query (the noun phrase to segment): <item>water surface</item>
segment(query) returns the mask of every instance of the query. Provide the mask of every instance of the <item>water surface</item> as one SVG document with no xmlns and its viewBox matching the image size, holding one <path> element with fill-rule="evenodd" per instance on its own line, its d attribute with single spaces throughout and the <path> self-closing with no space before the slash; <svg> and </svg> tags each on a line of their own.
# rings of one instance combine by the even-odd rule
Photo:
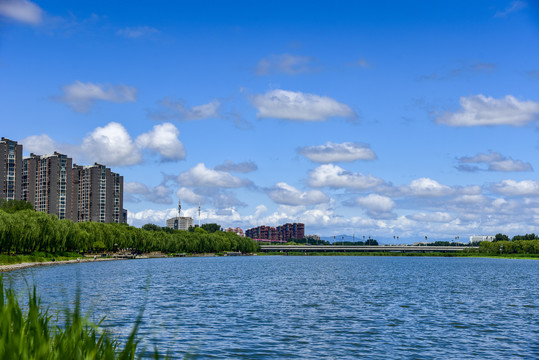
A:
<svg viewBox="0 0 539 360">
<path fill-rule="evenodd" d="M 36 284 L 43 303 L 53 311 L 74 303 L 76 288 L 80 289 L 83 309 L 97 322 L 104 316 L 103 326 L 124 338 L 132 328 L 140 309 L 144 307 L 143 324 L 139 332 L 143 338 L 142 345 L 151 351 L 154 345 L 180 359 L 188 353 L 204 358 L 278 359 L 285 358 L 312 359 L 367 359 L 396 358 L 435 359 L 486 359 L 539 358 L 539 261 L 471 258 L 389 257 L 356 257 L 267 256 L 263 257 L 176 258 L 87 263 L 30 268 L 5 274 L 6 279 L 24 295 L 28 284 Z"/>
</svg>

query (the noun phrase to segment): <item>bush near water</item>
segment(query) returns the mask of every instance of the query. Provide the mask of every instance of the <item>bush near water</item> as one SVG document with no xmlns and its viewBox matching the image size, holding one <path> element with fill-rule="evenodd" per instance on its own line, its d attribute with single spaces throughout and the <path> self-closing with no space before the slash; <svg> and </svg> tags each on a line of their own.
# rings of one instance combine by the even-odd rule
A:
<svg viewBox="0 0 539 360">
<path fill-rule="evenodd" d="M 192 232 L 179 230 L 163 231 L 154 231 L 137 228 L 124 224 L 88 222 L 75 223 L 66 219 L 60 220 L 52 215 L 27 209 L 9 212 L 0 209 L 0 253 L 33 254 L 39 252 L 47 252 L 56 253 L 69 252 L 114 251 L 120 249 L 131 249 L 132 252 L 143 253 L 158 251 L 168 253 L 194 253 L 236 251 L 248 253 L 257 251 L 258 245 L 251 238 L 243 238 L 231 232 L 217 231 L 211 234 L 200 228 Z"/>
</svg>

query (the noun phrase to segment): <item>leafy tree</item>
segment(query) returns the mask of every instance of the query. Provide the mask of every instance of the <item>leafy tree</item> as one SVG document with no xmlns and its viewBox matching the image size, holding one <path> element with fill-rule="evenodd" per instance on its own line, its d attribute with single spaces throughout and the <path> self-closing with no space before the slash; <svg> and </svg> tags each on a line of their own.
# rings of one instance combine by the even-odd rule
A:
<svg viewBox="0 0 539 360">
<path fill-rule="evenodd" d="M 0 199 L 0 209 L 9 213 L 13 213 L 24 210 L 34 210 L 33 205 L 28 202 L 21 200 L 10 200 Z"/>
<path fill-rule="evenodd" d="M 495 235 L 495 237 L 493 241 L 497 242 L 500 241 L 509 241 L 509 237 L 508 236 L 504 234 L 499 233 Z"/>
<path fill-rule="evenodd" d="M 142 229 L 148 231 L 160 231 L 163 229 L 157 225 L 150 223 L 149 223 L 142 226 Z"/>
<path fill-rule="evenodd" d="M 377 240 L 373 239 L 369 239 L 365 241 L 365 245 L 377 246 L 378 244 Z"/>
<path fill-rule="evenodd" d="M 205 224 L 202 224 L 201 227 L 203 229 L 208 233 L 213 233 L 217 231 L 222 231 L 221 226 L 215 223 L 209 223 Z"/>
</svg>

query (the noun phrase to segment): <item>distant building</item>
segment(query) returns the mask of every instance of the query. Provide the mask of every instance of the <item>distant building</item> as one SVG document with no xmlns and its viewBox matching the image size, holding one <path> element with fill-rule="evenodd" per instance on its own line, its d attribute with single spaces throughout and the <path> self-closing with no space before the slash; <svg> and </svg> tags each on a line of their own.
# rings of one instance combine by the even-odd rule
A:
<svg viewBox="0 0 539 360">
<path fill-rule="evenodd" d="M 82 166 L 74 165 L 72 172 L 73 181 L 72 190 L 72 212 L 71 216 L 72 220 L 81 222 L 88 221 L 111 223 L 123 223 L 125 219 L 123 205 L 123 177 L 103 165 L 95 163 L 93 166 Z"/>
<path fill-rule="evenodd" d="M 185 217 L 181 216 L 183 217 L 175 217 L 166 220 L 166 227 L 169 228 L 177 230 L 188 230 L 190 226 L 191 228 L 193 225 L 193 221 L 192 217 Z"/>
<path fill-rule="evenodd" d="M 291 239 L 304 239 L 304 223 L 288 223 L 277 227 L 278 236 L 280 240 L 285 242 Z"/>
<path fill-rule="evenodd" d="M 238 227 L 234 228 L 228 227 L 230 228 L 226 229 L 226 232 L 233 232 L 237 235 L 241 237 L 245 237 L 245 234 L 242 229 Z"/>
<path fill-rule="evenodd" d="M 22 200 L 22 145 L 20 145 L 15 141 L 2 137 L 0 141 L 0 198 L 7 200 Z"/>
<path fill-rule="evenodd" d="M 475 243 L 479 243 L 483 241 L 486 241 L 491 242 L 495 240 L 495 236 L 491 235 L 483 235 L 479 236 L 473 235 L 474 236 L 470 236 L 470 244 Z"/>
<path fill-rule="evenodd" d="M 60 219 L 71 218 L 72 194 L 72 159 L 63 154 L 55 152 L 54 154 L 41 156 L 33 154 L 23 160 L 22 183 L 22 199 L 30 203 L 36 211 L 44 212 L 55 215 Z"/>
<path fill-rule="evenodd" d="M 300 239 L 304 238 L 304 223 L 288 223 L 283 225 L 276 227 L 278 228 L 263 225 L 258 227 L 249 229 L 245 232 L 246 236 L 255 239 L 274 241 L 285 242 L 291 239 Z"/>
</svg>

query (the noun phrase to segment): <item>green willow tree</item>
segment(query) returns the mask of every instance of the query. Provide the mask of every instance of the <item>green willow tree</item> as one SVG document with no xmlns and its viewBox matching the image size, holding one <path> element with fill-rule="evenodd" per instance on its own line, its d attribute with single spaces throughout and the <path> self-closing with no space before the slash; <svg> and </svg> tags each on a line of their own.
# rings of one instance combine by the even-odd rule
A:
<svg viewBox="0 0 539 360">
<path fill-rule="evenodd" d="M 169 253 L 200 253 L 209 252 L 240 251 L 244 253 L 254 252 L 258 250 L 258 244 L 249 238 L 243 238 L 233 233 L 218 231 L 210 233 L 200 228 L 196 228 L 194 232 L 167 229 L 151 226 L 142 229 L 122 224 L 108 224 L 93 222 L 87 222 L 75 223 L 70 220 L 60 220 L 52 215 L 28 209 L 23 209 L 12 213 L 0 210 L 0 253 L 30 254 L 36 252 L 69 252 L 114 251 L 120 249 L 127 249 L 139 253 L 157 251 Z"/>
</svg>

